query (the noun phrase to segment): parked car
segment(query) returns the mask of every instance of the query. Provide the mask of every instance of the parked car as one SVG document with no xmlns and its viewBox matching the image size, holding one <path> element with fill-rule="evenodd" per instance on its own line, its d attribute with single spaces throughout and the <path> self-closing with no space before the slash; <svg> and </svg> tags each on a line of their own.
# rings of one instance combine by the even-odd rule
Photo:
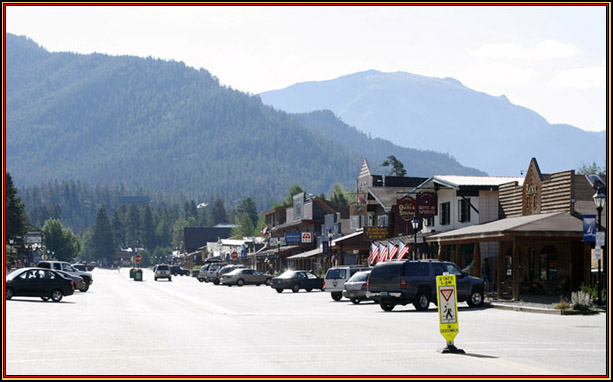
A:
<svg viewBox="0 0 613 382">
<path fill-rule="evenodd" d="M 169 280 L 167 281 L 172 281 L 172 276 L 170 266 L 166 264 L 159 264 L 154 267 L 154 280 L 156 281 L 160 278 L 165 278 Z"/>
<path fill-rule="evenodd" d="M 211 266 L 211 263 L 206 263 L 208 264 L 204 264 L 199 270 L 196 276 L 197 280 L 201 282 L 207 282 L 206 277 L 205 277 L 209 267 Z"/>
<path fill-rule="evenodd" d="M 180 266 L 176 265 L 172 265 L 170 266 L 171 274 L 174 276 L 179 275 L 183 276 L 187 275 L 188 276 L 190 275 L 190 271 Z"/>
<path fill-rule="evenodd" d="M 14 271 L 5 277 L 5 299 L 9 300 L 14 296 L 40 297 L 45 301 L 50 299 L 56 302 L 62 301 L 63 296 L 68 296 L 74 294 L 74 282 L 64 277 L 58 273 L 52 270 L 43 268 L 22 268 Z"/>
<path fill-rule="evenodd" d="M 370 267 L 364 266 L 341 266 L 328 269 L 324 278 L 324 290 L 331 293 L 332 300 L 338 301 L 342 300 L 344 285 L 356 272 L 372 269 Z"/>
<path fill-rule="evenodd" d="M 308 293 L 314 289 L 319 289 L 324 290 L 323 283 L 324 279 L 315 275 L 312 272 L 303 270 L 289 270 L 272 279 L 271 287 L 279 293 L 282 293 L 284 289 L 290 289 L 295 293 L 304 288 Z"/>
<path fill-rule="evenodd" d="M 66 272 L 62 271 L 55 271 L 57 272 L 64 277 L 73 281 L 73 288 L 78 290 L 85 289 L 86 285 L 84 279 L 80 276 Z"/>
<path fill-rule="evenodd" d="M 262 284 L 269 285 L 271 284 L 273 276 L 269 274 L 266 274 L 256 270 L 248 268 L 238 268 L 233 270 L 228 273 L 222 275 L 220 279 L 221 284 L 230 286 L 235 285 L 241 286 L 250 284 L 254 284 L 258 286 Z"/>
<path fill-rule="evenodd" d="M 218 271 L 224 266 L 228 264 L 226 263 L 212 263 L 207 270 L 205 274 L 205 281 L 208 282 L 212 282 L 218 284 L 219 284 L 218 273 Z"/>
<path fill-rule="evenodd" d="M 83 272 L 87 272 L 88 270 L 88 268 L 86 264 L 76 263 L 78 264 L 71 264 L 73 268 L 77 269 L 78 270 Z"/>
<path fill-rule="evenodd" d="M 212 280 L 215 285 L 219 285 L 222 276 L 238 268 L 247 268 L 243 265 L 235 264 L 226 264 L 218 269 L 216 277 Z"/>
<path fill-rule="evenodd" d="M 74 268 L 70 263 L 62 261 L 42 261 L 37 264 L 37 267 L 63 271 L 67 272 L 71 274 L 75 274 L 83 278 L 85 285 L 82 289 L 78 289 L 82 292 L 86 292 L 93 283 L 93 279 L 92 274 L 88 272 L 84 272 Z"/>
<path fill-rule="evenodd" d="M 362 301 L 371 299 L 366 296 L 368 290 L 367 285 L 368 278 L 371 271 L 367 270 L 368 271 L 360 271 L 355 273 L 344 285 L 343 296 L 349 299 L 353 304 L 358 304 Z"/>
<path fill-rule="evenodd" d="M 484 283 L 482 279 L 470 276 L 460 270 L 455 263 L 431 260 L 421 260 L 417 261 L 407 260 L 379 263 L 373 268 L 368 279 L 368 290 L 367 297 L 374 299 L 384 311 L 391 311 L 398 304 L 405 305 L 412 302 L 418 311 L 428 310 L 430 302 L 437 302 L 437 293 L 436 276 L 446 273 L 456 276 L 456 293 L 458 302 L 465 301 L 472 307 L 480 307 L 484 302 Z"/>
</svg>

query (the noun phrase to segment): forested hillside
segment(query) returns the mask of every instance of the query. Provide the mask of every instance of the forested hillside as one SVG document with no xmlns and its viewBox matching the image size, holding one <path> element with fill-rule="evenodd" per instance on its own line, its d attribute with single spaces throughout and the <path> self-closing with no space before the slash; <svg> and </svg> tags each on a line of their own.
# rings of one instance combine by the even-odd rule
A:
<svg viewBox="0 0 613 382">
<path fill-rule="evenodd" d="M 220 86 L 216 78 L 204 69 L 196 70 L 179 62 L 97 54 L 50 53 L 27 38 L 6 34 L 6 168 L 12 175 L 17 187 L 36 186 L 56 181 L 73 181 L 92 186 L 123 187 L 128 192 L 139 190 L 204 200 L 223 199 L 228 206 L 233 206 L 245 197 L 252 197 L 261 211 L 284 196 L 290 185 L 295 184 L 314 194 L 329 193 L 337 181 L 351 189 L 361 162 L 365 156 L 375 165 L 385 150 L 375 148 L 381 141 L 352 137 L 350 128 L 340 136 L 325 133 L 325 126 L 331 121 L 300 116 L 300 121 L 314 130 L 303 127 L 294 116 L 262 104 L 259 97 Z M 405 161 L 409 175 L 430 175 L 434 173 L 474 173 L 475 170 L 464 168 L 448 155 L 434 155 L 432 161 L 438 166 L 426 165 L 415 157 L 397 156 Z M 359 145 L 340 144 L 358 139 L 364 142 Z M 421 152 L 427 157 L 436 153 Z"/>
</svg>

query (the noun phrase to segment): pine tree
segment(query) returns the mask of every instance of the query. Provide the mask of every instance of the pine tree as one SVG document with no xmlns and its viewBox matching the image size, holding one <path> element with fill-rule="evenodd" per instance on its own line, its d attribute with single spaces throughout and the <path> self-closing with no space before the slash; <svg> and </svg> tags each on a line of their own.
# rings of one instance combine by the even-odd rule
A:
<svg viewBox="0 0 613 382">
<path fill-rule="evenodd" d="M 6 238 L 14 240 L 14 246 L 22 245 L 27 229 L 25 211 L 24 205 L 18 195 L 18 190 L 14 187 L 11 175 L 7 172 L 5 175 L 5 204 L 6 224 L 5 228 Z"/>
<path fill-rule="evenodd" d="M 99 210 L 96 216 L 91 240 L 92 252 L 92 257 L 97 260 L 101 261 L 105 264 L 112 264 L 113 256 L 115 249 L 113 241 L 113 237 L 110 220 L 106 211 L 106 207 L 103 205 Z"/>
</svg>

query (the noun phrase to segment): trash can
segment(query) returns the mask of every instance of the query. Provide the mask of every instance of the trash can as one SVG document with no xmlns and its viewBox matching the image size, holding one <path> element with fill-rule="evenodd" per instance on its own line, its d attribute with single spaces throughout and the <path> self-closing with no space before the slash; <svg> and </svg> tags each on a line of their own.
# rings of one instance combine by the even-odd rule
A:
<svg viewBox="0 0 613 382">
<path fill-rule="evenodd" d="M 135 275 L 135 271 L 138 269 L 135 268 L 131 268 L 130 270 L 129 277 L 133 279 L 134 279 Z"/>
<path fill-rule="evenodd" d="M 142 281 L 142 270 L 140 269 L 136 269 L 134 273 L 134 281 Z"/>
</svg>

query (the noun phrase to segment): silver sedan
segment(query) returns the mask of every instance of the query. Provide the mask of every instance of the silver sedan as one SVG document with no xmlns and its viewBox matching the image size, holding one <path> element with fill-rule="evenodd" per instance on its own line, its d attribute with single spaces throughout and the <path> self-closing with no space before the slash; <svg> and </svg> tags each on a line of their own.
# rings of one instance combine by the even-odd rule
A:
<svg viewBox="0 0 613 382">
<path fill-rule="evenodd" d="M 234 285 L 242 286 L 248 284 L 254 284 L 257 286 L 262 285 L 260 284 L 270 285 L 273 277 L 272 275 L 263 273 L 259 271 L 253 269 L 245 268 L 239 268 L 221 276 L 220 282 L 225 285 L 231 286 Z"/>
</svg>

